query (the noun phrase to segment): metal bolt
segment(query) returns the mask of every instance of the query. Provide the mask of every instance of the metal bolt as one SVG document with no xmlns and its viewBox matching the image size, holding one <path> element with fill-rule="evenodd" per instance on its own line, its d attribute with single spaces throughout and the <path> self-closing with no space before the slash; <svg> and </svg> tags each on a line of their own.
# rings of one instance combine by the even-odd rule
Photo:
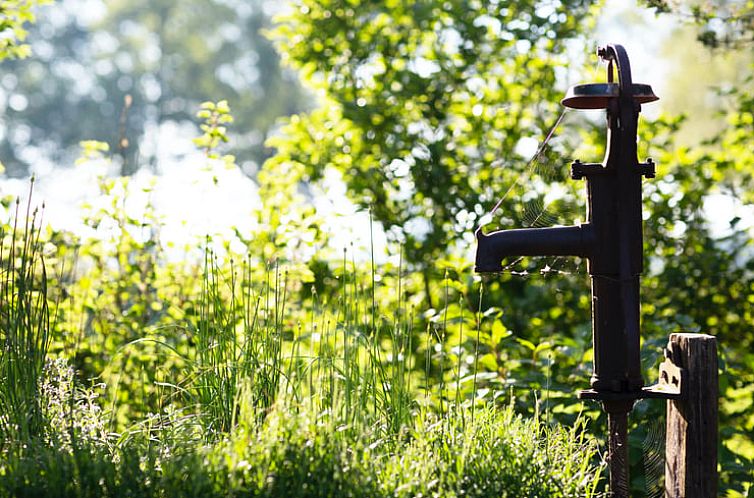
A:
<svg viewBox="0 0 754 498">
<path fill-rule="evenodd" d="M 655 164 L 652 158 L 647 158 L 646 167 L 644 175 L 647 178 L 655 178 L 656 174 L 655 168 Z"/>
<path fill-rule="evenodd" d="M 577 159 L 572 162 L 571 167 L 571 175 L 572 179 L 578 180 L 583 178 L 583 174 L 581 170 L 581 164 L 582 166 L 581 160 Z"/>
</svg>

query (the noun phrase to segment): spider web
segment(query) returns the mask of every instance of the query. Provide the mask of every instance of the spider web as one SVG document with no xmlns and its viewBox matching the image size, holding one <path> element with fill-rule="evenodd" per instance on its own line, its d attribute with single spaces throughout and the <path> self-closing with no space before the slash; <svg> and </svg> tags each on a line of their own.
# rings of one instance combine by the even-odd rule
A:
<svg viewBox="0 0 754 498">
<path fill-rule="evenodd" d="M 574 225 L 585 220 L 585 197 L 583 183 L 570 179 L 570 163 L 574 156 L 573 140 L 566 133 L 560 134 L 558 130 L 566 129 L 578 119 L 577 115 L 565 109 L 557 118 L 543 141 L 525 165 L 522 173 L 514 177 L 492 210 L 480 220 L 486 232 L 519 228 L 538 228 Z M 567 274 L 582 274 L 586 272 L 586 259 L 577 257 L 555 256 L 529 257 L 514 258 L 504 261 L 503 272 L 527 278 L 537 276 L 544 277 Z M 508 166 L 502 161 L 492 167 L 504 168 Z"/>
</svg>

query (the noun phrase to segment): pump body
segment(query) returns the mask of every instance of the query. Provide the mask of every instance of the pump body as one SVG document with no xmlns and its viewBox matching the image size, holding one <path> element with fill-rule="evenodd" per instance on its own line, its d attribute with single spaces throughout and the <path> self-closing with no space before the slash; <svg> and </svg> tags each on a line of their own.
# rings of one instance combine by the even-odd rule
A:
<svg viewBox="0 0 754 498">
<path fill-rule="evenodd" d="M 587 204 L 586 223 L 577 226 L 505 230 L 484 234 L 480 228 L 476 233 L 478 243 L 475 270 L 481 273 L 501 271 L 503 258 L 522 256 L 546 256 L 553 255 L 586 257 L 591 280 L 594 365 L 591 386 L 596 398 L 640 398 L 643 384 L 640 366 L 640 299 L 639 282 L 643 262 L 641 177 L 654 177 L 654 165 L 651 160 L 644 164 L 638 162 L 636 145 L 638 117 L 642 103 L 657 100 L 648 85 L 632 84 L 629 60 L 621 45 L 608 45 L 597 53 L 608 65 L 608 83 L 574 86 L 563 100 L 564 105 L 578 109 L 607 108 L 607 145 L 605 157 L 601 163 L 583 163 L 577 160 L 571 166 L 571 178 L 586 180 Z M 613 83 L 615 69 L 620 83 Z"/>
</svg>

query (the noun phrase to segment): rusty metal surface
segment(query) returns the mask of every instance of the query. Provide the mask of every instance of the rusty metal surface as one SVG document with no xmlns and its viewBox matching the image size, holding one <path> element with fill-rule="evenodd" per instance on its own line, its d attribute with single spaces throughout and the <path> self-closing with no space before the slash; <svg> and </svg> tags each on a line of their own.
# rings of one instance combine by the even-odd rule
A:
<svg viewBox="0 0 754 498">
<path fill-rule="evenodd" d="M 620 89 L 618 84 L 612 83 L 591 83 L 572 86 L 568 90 L 565 97 L 561 100 L 561 104 L 568 108 L 584 110 L 593 109 L 606 109 L 609 105 L 611 99 L 618 98 L 620 94 Z M 634 83 L 632 87 L 632 92 L 634 100 L 640 104 L 652 102 L 660 99 L 653 92 L 650 85 Z"/>
<path fill-rule="evenodd" d="M 633 84 L 628 55 L 621 45 L 607 45 L 597 53 L 607 64 L 607 83 L 576 86 L 571 91 L 572 98 L 588 100 L 577 105 L 597 105 L 593 99 L 605 99 L 608 144 L 606 155 L 601 163 L 574 162 L 571 169 L 572 178 L 585 180 L 587 199 L 587 222 L 577 227 L 532 228 L 500 231 L 489 234 L 477 231 L 476 272 L 501 272 L 504 257 L 567 255 L 587 257 L 592 284 L 592 314 L 594 357 L 594 368 L 590 383 L 593 391 L 619 393 L 622 398 L 628 393 L 640 399 L 644 385 L 640 367 L 640 312 L 639 279 L 643 264 L 641 179 L 655 177 L 654 162 L 638 163 L 636 146 L 638 119 L 642 101 L 657 100 L 649 86 Z"/>
<path fill-rule="evenodd" d="M 612 498 L 629 498 L 629 476 L 628 425 L 628 414 L 632 406 L 633 402 L 605 402 L 604 407 L 608 414 L 608 426 L 609 430 L 607 462 L 609 473 L 609 485 L 608 496 Z"/>
<path fill-rule="evenodd" d="M 682 399 L 684 396 L 684 383 L 685 371 L 667 359 L 659 366 L 659 378 L 657 383 L 651 386 L 643 387 L 640 392 L 627 391 L 623 392 L 601 391 L 592 389 L 582 390 L 578 392 L 579 399 L 587 399 L 601 401 L 614 401 L 644 399 L 664 399 L 668 400 L 677 399 Z"/>
</svg>

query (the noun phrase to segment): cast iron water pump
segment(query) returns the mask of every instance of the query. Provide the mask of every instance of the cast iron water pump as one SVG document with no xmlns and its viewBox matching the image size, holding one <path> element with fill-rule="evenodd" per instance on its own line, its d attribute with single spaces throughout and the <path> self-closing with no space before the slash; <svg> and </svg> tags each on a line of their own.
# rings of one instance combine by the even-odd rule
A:
<svg viewBox="0 0 754 498">
<path fill-rule="evenodd" d="M 611 495 L 628 496 L 628 486 L 626 434 L 627 415 L 636 399 L 647 397 L 670 397 L 656 389 L 644 387 L 640 364 L 640 297 L 639 280 L 643 265 L 642 217 L 642 177 L 654 178 L 655 166 L 651 159 L 639 164 L 637 157 L 637 125 L 641 104 L 658 100 L 650 86 L 632 83 L 629 58 L 621 45 L 608 45 L 598 50 L 598 56 L 607 63 L 607 82 L 573 86 L 562 101 L 563 106 L 576 109 L 607 109 L 607 150 L 602 163 L 583 163 L 577 160 L 570 166 L 573 179 L 586 179 L 587 200 L 587 222 L 576 226 L 506 230 L 485 234 L 480 228 L 476 234 L 478 243 L 475 270 L 481 273 L 501 271 L 503 258 L 522 256 L 577 256 L 587 258 L 592 290 L 592 315 L 594 359 L 591 389 L 580 392 L 580 397 L 601 400 L 608 414 L 610 429 L 610 453 Z"/>
</svg>

